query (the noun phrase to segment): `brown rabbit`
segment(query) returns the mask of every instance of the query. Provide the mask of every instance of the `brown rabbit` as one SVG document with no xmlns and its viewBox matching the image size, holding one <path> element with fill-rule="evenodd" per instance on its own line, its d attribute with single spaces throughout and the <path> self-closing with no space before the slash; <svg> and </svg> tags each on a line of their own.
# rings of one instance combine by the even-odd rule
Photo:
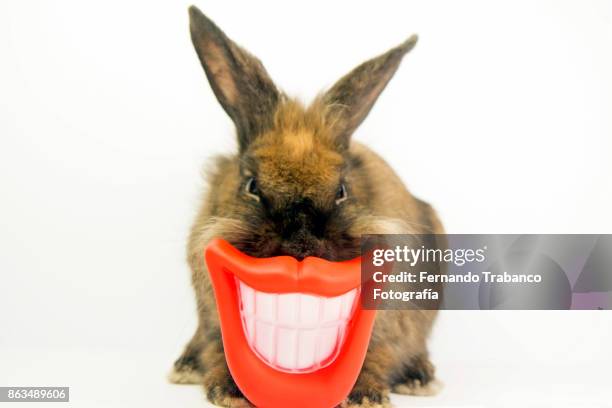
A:
<svg viewBox="0 0 612 408">
<path fill-rule="evenodd" d="M 307 107 L 288 97 L 276 88 L 260 61 L 232 41 L 209 19 L 196 8 L 190 7 L 190 21 L 192 41 L 216 97 L 236 126 L 239 150 L 236 155 L 217 158 L 208 180 L 209 187 L 189 238 L 188 255 L 197 302 L 199 326 L 170 375 L 171 382 L 204 384 L 210 402 L 222 406 L 249 406 L 234 382 L 226 365 L 214 295 L 203 258 L 203 249 L 212 237 L 222 237 L 247 254 L 258 257 L 288 255 L 300 258 L 315 256 L 335 261 L 353 258 L 360 253 L 360 235 L 370 233 L 442 233 L 442 227 L 432 207 L 410 194 L 396 174 L 380 157 L 364 146 L 350 140 L 351 135 L 368 114 L 374 103 L 397 69 L 404 55 L 413 48 L 417 40 L 416 35 L 385 53 L 358 66 Z M 389 406 L 389 392 L 424 395 L 434 393 L 434 368 L 428 358 L 426 342 L 436 315 L 436 311 L 379 311 L 363 368 L 345 405 L 367 407 Z"/>
</svg>

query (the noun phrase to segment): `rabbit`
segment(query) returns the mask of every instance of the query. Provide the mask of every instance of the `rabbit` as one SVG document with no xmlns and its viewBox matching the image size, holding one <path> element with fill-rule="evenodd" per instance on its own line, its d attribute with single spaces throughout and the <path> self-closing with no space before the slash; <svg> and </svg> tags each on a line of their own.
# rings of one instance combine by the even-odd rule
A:
<svg viewBox="0 0 612 408">
<path fill-rule="evenodd" d="M 208 175 L 208 188 L 190 233 L 187 251 L 197 303 L 199 326 L 169 375 L 170 382 L 203 384 L 209 402 L 219 406 L 250 406 L 232 378 L 225 361 L 219 322 L 213 292 L 203 257 L 203 249 L 212 238 L 221 237 L 248 255 L 259 257 L 287 255 L 302 259 L 310 255 L 334 261 L 351 259 L 359 255 L 361 234 L 443 233 L 443 227 L 432 207 L 410 194 L 398 176 L 384 160 L 367 147 L 351 140 L 351 135 L 364 119 L 408 52 L 416 45 L 417 37 L 413 35 L 401 44 L 355 68 L 307 106 L 287 96 L 275 86 L 260 61 L 235 43 L 195 6 L 189 9 L 192 42 L 216 98 L 235 124 L 238 146 L 236 155 L 216 158 Z M 389 392 L 429 396 L 437 391 L 434 368 L 428 357 L 426 342 L 436 316 L 436 311 L 381 310 L 377 315 L 371 339 L 362 369 L 343 407 L 390 407 Z"/>
</svg>

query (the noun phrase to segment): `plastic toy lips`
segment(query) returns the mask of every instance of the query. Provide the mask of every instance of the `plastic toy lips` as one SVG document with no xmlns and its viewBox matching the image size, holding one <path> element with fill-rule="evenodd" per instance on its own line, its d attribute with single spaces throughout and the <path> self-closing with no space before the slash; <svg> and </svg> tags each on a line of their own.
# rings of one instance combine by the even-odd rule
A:
<svg viewBox="0 0 612 408">
<path fill-rule="evenodd" d="M 341 403 L 349 393 L 357 378 L 365 357 L 374 321 L 375 311 L 362 309 L 359 299 L 361 273 L 359 258 L 350 261 L 332 262 L 320 258 L 308 257 L 301 262 L 291 257 L 253 258 L 241 252 L 224 240 L 214 239 L 206 248 L 205 257 L 215 293 L 220 319 L 225 356 L 233 378 L 242 392 L 255 406 L 266 408 L 286 407 L 331 408 Z"/>
</svg>

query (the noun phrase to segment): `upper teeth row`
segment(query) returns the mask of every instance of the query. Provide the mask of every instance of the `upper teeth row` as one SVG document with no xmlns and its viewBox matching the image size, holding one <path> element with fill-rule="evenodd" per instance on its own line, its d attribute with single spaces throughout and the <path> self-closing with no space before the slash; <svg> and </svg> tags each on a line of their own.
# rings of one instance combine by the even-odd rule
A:
<svg viewBox="0 0 612 408">
<path fill-rule="evenodd" d="M 246 316 L 256 316 L 259 321 L 282 326 L 286 325 L 292 328 L 314 328 L 328 326 L 333 326 L 339 323 L 344 322 L 350 318 L 355 297 L 356 289 L 350 291 L 342 295 L 334 297 L 324 297 L 301 293 L 275 294 L 257 291 L 240 281 L 241 303 L 242 313 Z"/>
</svg>

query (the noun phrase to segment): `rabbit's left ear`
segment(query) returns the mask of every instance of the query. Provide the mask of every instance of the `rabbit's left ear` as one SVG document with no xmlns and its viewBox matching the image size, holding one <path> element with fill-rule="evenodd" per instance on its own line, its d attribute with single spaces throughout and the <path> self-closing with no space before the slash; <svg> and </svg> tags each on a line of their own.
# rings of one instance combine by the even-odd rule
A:
<svg viewBox="0 0 612 408">
<path fill-rule="evenodd" d="M 232 40 L 195 6 L 189 7 L 191 39 L 211 86 L 219 102 L 235 124 L 237 131 L 240 150 L 243 151 L 254 138 L 269 126 L 281 95 L 260 61 L 236 44 Z"/>
<path fill-rule="evenodd" d="M 352 134 L 366 117 L 379 96 L 396 71 L 404 55 L 408 53 L 415 45 L 418 39 L 416 35 L 412 35 L 405 42 L 381 55 L 365 62 L 340 79 L 336 84 L 323 95 L 323 102 L 330 107 L 330 111 L 335 115 L 339 129 L 338 141 L 340 145 L 347 146 Z"/>
</svg>

